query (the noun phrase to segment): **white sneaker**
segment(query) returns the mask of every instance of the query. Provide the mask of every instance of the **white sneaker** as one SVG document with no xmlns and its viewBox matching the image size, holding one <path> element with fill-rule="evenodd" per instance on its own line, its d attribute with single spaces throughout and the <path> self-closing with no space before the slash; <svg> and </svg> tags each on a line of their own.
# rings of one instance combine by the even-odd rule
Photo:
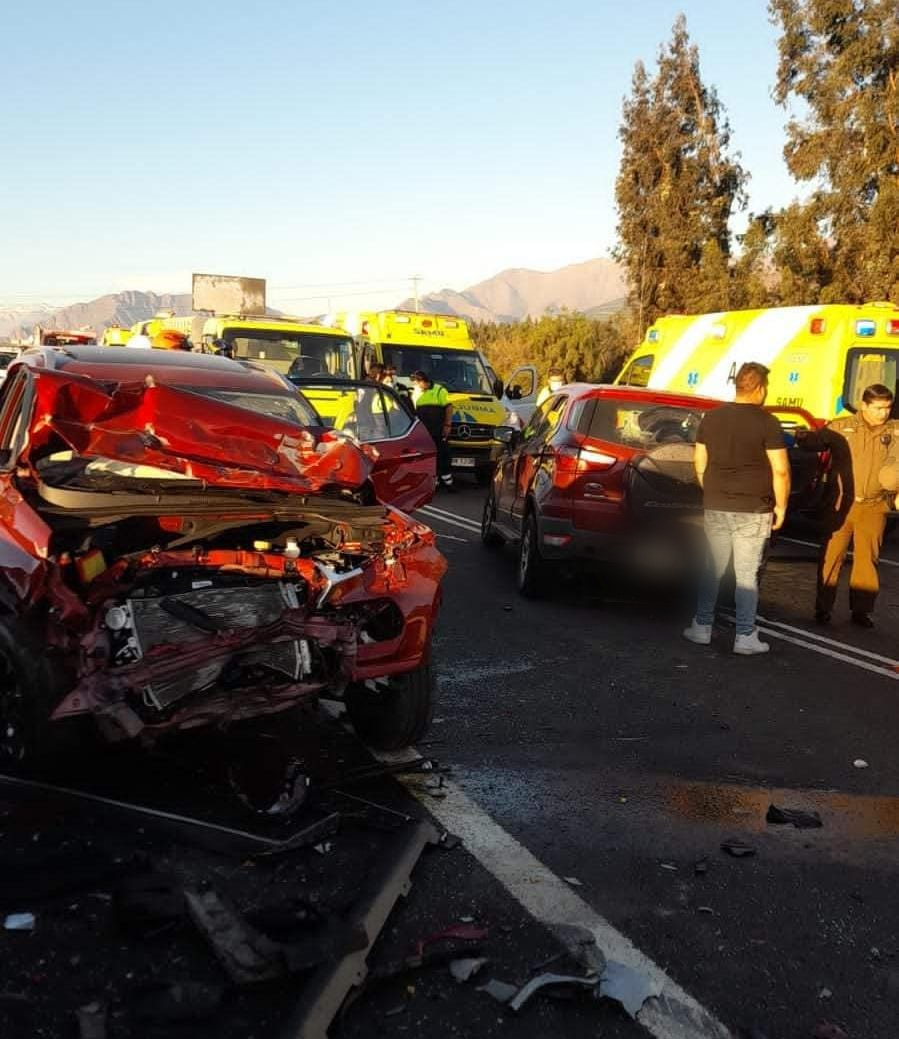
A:
<svg viewBox="0 0 899 1039">
<path fill-rule="evenodd" d="M 712 631 L 712 625 L 701 625 L 694 617 L 690 626 L 683 631 L 683 637 L 692 642 L 699 645 L 708 645 L 711 643 Z"/>
<path fill-rule="evenodd" d="M 737 655 L 755 655 L 767 653 L 770 649 L 770 645 L 764 642 L 759 639 L 758 629 L 754 629 L 749 635 L 736 634 L 733 651 Z"/>
</svg>

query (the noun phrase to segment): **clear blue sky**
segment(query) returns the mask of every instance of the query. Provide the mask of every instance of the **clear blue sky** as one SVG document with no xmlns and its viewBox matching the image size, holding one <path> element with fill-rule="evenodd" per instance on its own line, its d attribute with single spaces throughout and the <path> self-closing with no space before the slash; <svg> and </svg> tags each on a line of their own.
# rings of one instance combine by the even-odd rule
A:
<svg viewBox="0 0 899 1039">
<path fill-rule="evenodd" d="M 268 277 L 270 302 L 304 314 L 336 305 L 388 305 L 409 289 L 409 275 L 422 274 L 423 290 L 464 287 L 509 266 L 548 269 L 607 254 L 615 239 L 614 195 L 621 105 L 637 58 L 651 65 L 679 10 L 685 12 L 706 81 L 715 85 L 734 126 L 734 142 L 751 174 L 751 209 L 782 204 L 798 193 L 781 160 L 785 114 L 769 98 L 775 72 L 775 35 L 762 0 L 565 0 L 556 4 L 532 0 L 463 0 L 439 6 L 401 0 L 159 1 L 47 0 L 8 6 L 0 71 L 0 130 L 6 153 L 0 174 L 0 305 L 38 300 L 61 302 L 125 288 L 188 291 L 192 269 Z"/>
</svg>

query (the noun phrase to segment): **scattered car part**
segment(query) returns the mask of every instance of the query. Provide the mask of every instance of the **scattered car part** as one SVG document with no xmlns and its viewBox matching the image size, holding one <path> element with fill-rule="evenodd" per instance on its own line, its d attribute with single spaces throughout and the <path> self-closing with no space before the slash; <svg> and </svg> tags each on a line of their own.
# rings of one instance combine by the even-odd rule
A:
<svg viewBox="0 0 899 1039">
<path fill-rule="evenodd" d="M 766 820 L 769 824 L 780 825 L 793 825 L 796 829 L 821 828 L 823 824 L 819 813 L 815 811 L 806 811 L 795 809 L 784 809 L 771 804 L 767 811 Z"/>
<path fill-rule="evenodd" d="M 537 992 L 548 986 L 565 985 L 593 990 L 597 987 L 598 978 L 594 975 L 580 976 L 545 973 L 532 979 L 519 989 L 515 996 L 509 1001 L 508 1005 L 512 1010 L 517 1011 Z"/>
<path fill-rule="evenodd" d="M 198 929 L 206 938 L 227 973 L 236 984 L 250 984 L 282 977 L 286 971 L 279 946 L 253 928 L 212 889 L 202 892 L 185 891 L 185 898 L 189 913 Z"/>
<path fill-rule="evenodd" d="M 662 984 L 644 972 L 615 961 L 608 961 L 600 979 L 597 993 L 599 997 L 613 999 L 620 1003 L 631 1018 L 634 1020 L 648 998 L 661 996 Z"/>
<path fill-rule="evenodd" d="M 478 987 L 477 991 L 482 991 L 487 993 L 498 1002 L 505 1005 L 518 993 L 519 989 L 518 987 L 497 979 L 490 979 L 486 984 Z"/>
<path fill-rule="evenodd" d="M 49 800 L 71 811 L 87 814 L 99 810 L 105 817 L 118 816 L 132 822 L 140 820 L 140 825 L 166 833 L 174 839 L 216 852 L 238 856 L 257 855 L 277 855 L 309 845 L 336 831 L 340 815 L 333 813 L 313 822 L 287 837 L 277 839 L 142 805 L 119 801 L 82 791 L 13 776 L 0 775 L 0 790 L 8 797 L 45 803 Z"/>
<path fill-rule="evenodd" d="M 731 856 L 736 858 L 749 857 L 755 855 L 756 851 L 754 847 L 739 839 L 728 839 L 720 844 L 722 851 Z"/>
<path fill-rule="evenodd" d="M 449 965 L 450 973 L 457 983 L 462 983 L 468 981 L 478 973 L 490 961 L 486 958 L 482 957 L 473 958 L 469 957 L 452 960 Z"/>
<path fill-rule="evenodd" d="M 36 918 L 34 914 L 30 912 L 21 912 L 7 915 L 4 920 L 4 930 L 9 931 L 33 931 L 36 924 Z"/>
<path fill-rule="evenodd" d="M 364 927 L 368 943 L 366 948 L 350 952 L 336 963 L 319 967 L 305 983 L 301 997 L 282 1034 L 285 1039 L 326 1039 L 328 1029 L 350 990 L 362 984 L 367 976 L 367 956 L 399 897 L 409 890 L 411 874 L 425 846 L 438 842 L 438 833 L 429 823 L 420 822 L 400 832 L 390 858 L 384 860 L 374 869 L 360 898 L 347 916 L 347 924 L 360 924 Z"/>
</svg>

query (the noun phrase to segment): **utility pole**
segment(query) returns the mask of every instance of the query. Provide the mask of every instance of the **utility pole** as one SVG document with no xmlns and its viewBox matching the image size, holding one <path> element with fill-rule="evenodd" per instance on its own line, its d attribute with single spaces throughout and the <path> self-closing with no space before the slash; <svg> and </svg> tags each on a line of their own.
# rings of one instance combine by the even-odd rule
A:
<svg viewBox="0 0 899 1039">
<path fill-rule="evenodd" d="M 414 306 L 415 312 L 419 312 L 419 295 L 418 286 L 421 276 L 415 275 L 411 277 L 412 285 L 413 283 Z"/>
</svg>

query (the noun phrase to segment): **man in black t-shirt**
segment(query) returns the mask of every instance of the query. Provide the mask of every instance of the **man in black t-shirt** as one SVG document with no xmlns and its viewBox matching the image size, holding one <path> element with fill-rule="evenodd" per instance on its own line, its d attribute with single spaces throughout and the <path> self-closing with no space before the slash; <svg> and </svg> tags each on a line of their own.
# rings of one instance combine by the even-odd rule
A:
<svg viewBox="0 0 899 1039">
<path fill-rule="evenodd" d="M 686 639 L 698 644 L 709 645 L 720 580 L 733 557 L 735 577 L 736 633 L 733 652 L 743 656 L 768 652 L 770 644 L 760 641 L 755 623 L 758 600 L 758 574 L 767 538 L 784 523 L 790 488 L 790 471 L 781 425 L 762 406 L 767 396 L 768 368 L 752 361 L 742 365 L 736 376 L 736 401 L 707 412 L 698 429 L 694 463 L 698 480 L 703 489 L 708 559 L 701 581 L 696 614 L 690 627 L 683 632 Z"/>
</svg>

